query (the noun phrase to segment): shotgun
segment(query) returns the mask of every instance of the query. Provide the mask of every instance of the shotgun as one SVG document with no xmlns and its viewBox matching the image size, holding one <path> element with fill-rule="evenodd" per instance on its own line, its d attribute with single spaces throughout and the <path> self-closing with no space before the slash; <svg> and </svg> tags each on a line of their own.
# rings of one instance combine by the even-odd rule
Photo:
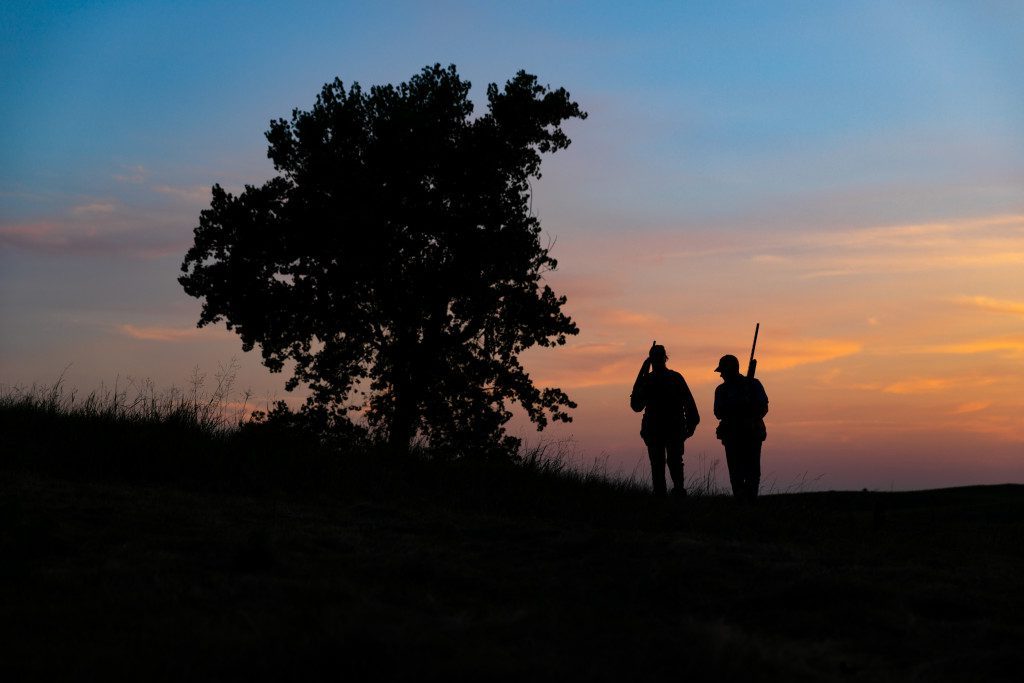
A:
<svg viewBox="0 0 1024 683">
<path fill-rule="evenodd" d="M 756 323 L 752 347 L 748 365 L 747 376 L 749 378 L 753 378 L 755 374 L 757 363 L 755 356 L 755 352 L 759 330 L 759 323 Z"/>
</svg>

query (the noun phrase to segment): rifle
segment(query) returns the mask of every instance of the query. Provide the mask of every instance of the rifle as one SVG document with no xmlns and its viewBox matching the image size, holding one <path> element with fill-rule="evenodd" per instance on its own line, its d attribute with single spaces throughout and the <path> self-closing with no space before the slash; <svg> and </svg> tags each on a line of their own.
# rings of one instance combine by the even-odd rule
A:
<svg viewBox="0 0 1024 683">
<path fill-rule="evenodd" d="M 748 365 L 747 376 L 749 378 L 753 378 L 755 374 L 757 363 L 755 357 L 755 352 L 759 329 L 759 323 L 756 323 L 755 331 L 753 341 L 750 357 Z"/>
</svg>

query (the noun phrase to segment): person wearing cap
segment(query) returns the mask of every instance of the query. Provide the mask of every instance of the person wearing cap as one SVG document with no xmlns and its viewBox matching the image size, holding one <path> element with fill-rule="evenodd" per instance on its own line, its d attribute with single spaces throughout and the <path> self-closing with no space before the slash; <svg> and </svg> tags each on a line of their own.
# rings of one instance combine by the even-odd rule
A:
<svg viewBox="0 0 1024 683">
<path fill-rule="evenodd" d="M 760 483 L 760 463 L 762 443 L 766 438 L 766 430 L 763 418 L 768 413 L 768 398 L 760 381 L 755 378 L 742 376 L 738 359 L 732 355 L 724 355 L 715 370 L 721 375 L 723 382 L 715 389 L 714 414 L 720 421 L 716 434 L 724 445 L 732 490 L 736 499 L 753 500 L 757 497 Z"/>
<path fill-rule="evenodd" d="M 693 434 L 700 420 L 699 414 L 691 392 L 682 374 L 667 368 L 668 357 L 664 346 L 653 344 L 636 378 L 630 398 L 630 405 L 634 412 L 644 411 L 640 433 L 647 448 L 652 470 L 652 481 L 654 493 L 663 497 L 667 491 L 665 468 L 667 464 L 673 483 L 673 495 L 685 496 L 682 455 L 685 439 Z"/>
</svg>

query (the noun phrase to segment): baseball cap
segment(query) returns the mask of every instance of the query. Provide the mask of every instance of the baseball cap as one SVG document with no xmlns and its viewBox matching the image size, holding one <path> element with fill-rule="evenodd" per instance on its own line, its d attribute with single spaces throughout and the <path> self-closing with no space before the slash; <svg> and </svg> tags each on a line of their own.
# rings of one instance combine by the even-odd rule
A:
<svg viewBox="0 0 1024 683">
<path fill-rule="evenodd" d="M 723 356 L 722 356 L 717 366 L 714 371 L 719 372 L 729 368 L 739 371 L 739 361 L 734 355 L 728 354 Z"/>
</svg>

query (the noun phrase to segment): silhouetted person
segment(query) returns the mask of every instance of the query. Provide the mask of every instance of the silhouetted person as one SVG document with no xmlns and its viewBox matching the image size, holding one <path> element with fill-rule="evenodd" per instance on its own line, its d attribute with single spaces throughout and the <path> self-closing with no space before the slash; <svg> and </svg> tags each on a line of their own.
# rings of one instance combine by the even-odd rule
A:
<svg viewBox="0 0 1024 683">
<path fill-rule="evenodd" d="M 667 368 L 667 354 L 664 346 L 653 344 L 637 376 L 630 398 L 631 409 L 636 412 L 645 411 L 642 422 L 641 435 L 647 447 L 652 470 L 652 481 L 655 494 L 663 497 L 666 493 L 665 467 L 667 463 L 673 483 L 673 493 L 681 496 L 685 494 L 682 457 L 685 439 L 693 434 L 700 420 L 696 405 L 691 392 L 681 374 Z"/>
<path fill-rule="evenodd" d="M 740 372 L 739 360 L 734 356 L 727 355 L 722 357 L 715 371 L 721 374 L 723 381 L 715 390 L 714 414 L 720 421 L 716 434 L 724 445 L 732 489 L 736 499 L 753 500 L 758 496 L 760 480 L 760 461 L 762 444 L 766 437 L 764 418 L 768 411 L 768 398 L 760 380 L 743 376 Z"/>
</svg>

